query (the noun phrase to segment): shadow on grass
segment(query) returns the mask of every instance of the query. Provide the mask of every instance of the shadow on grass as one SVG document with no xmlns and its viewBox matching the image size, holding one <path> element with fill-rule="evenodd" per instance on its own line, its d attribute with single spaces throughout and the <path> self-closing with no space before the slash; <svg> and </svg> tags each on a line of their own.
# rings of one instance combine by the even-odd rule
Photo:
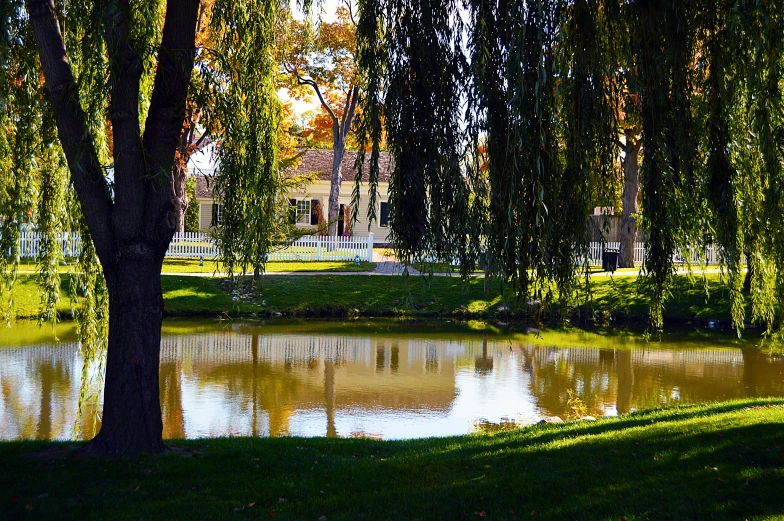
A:
<svg viewBox="0 0 784 521">
<path fill-rule="evenodd" d="M 164 455 L 112 460 L 30 457 L 23 453 L 53 446 L 37 443 L 0 445 L 0 453 L 7 469 L 0 478 L 0 488 L 9 495 L 0 499 L 0 518 L 165 519 L 239 519 L 250 518 L 354 520 L 443 519 L 765 519 L 784 515 L 784 435 L 784 400 L 758 400 L 641 413 L 615 420 L 557 426 L 549 425 L 494 435 L 388 442 L 363 439 L 243 438 L 170 442 L 180 450 Z M 762 406 L 761 412 L 746 410 L 751 406 Z"/>
</svg>

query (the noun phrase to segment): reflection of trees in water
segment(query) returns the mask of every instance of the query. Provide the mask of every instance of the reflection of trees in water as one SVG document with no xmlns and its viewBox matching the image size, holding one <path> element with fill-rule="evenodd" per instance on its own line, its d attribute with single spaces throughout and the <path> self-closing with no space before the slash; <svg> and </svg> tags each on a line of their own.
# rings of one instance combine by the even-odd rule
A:
<svg viewBox="0 0 784 521">
<path fill-rule="evenodd" d="M 160 363 L 160 391 L 161 407 L 163 419 L 163 435 L 164 439 L 180 438 L 185 438 L 185 425 L 182 401 L 183 396 L 182 389 L 182 362 L 171 362 Z"/>
<path fill-rule="evenodd" d="M 30 413 L 28 405 L 23 402 L 25 397 L 17 391 L 23 386 L 15 380 L 20 380 L 22 378 L 4 377 L 0 383 L 0 391 L 3 401 L 3 409 L 2 422 L 0 422 L 3 432 L 16 432 L 16 439 L 30 439 L 35 431 L 36 425 L 36 417 Z"/>
<path fill-rule="evenodd" d="M 619 414 L 635 409 L 651 408 L 676 403 L 693 403 L 750 396 L 784 395 L 784 381 L 781 377 L 782 365 L 763 362 L 763 355 L 754 349 L 687 349 L 683 350 L 631 349 L 608 350 L 585 348 L 560 348 L 529 346 L 521 349 L 521 364 L 531 374 L 530 387 L 540 407 L 549 414 L 565 415 L 568 389 L 575 390 L 588 407 L 591 414 L 600 414 L 614 405 Z"/>
<path fill-rule="evenodd" d="M 83 347 L 81 351 L 83 355 L 76 420 L 75 420 L 71 439 L 92 439 L 101 430 L 101 411 L 102 407 L 101 400 L 103 389 L 103 382 L 106 354 L 105 350 L 98 352 L 97 350 Z"/>
<path fill-rule="evenodd" d="M 33 346 L 4 349 L 0 370 L 0 394 L 2 413 L 0 417 L 0 431 L 10 438 L 23 439 L 48 439 L 69 437 L 73 431 L 83 431 L 93 435 L 99 412 L 100 396 L 96 389 L 92 388 L 89 376 L 92 371 L 85 371 L 88 376 L 78 379 L 76 369 L 80 364 L 78 349 L 75 343 L 53 343 Z M 74 421 L 75 412 L 79 407 L 79 388 L 84 397 L 81 416 L 77 413 Z"/>
<path fill-rule="evenodd" d="M 325 412 L 322 434 L 337 436 L 336 416 L 340 410 L 449 410 L 455 396 L 455 367 L 480 376 L 500 370 L 510 346 L 489 339 L 453 340 L 371 338 L 297 335 L 236 334 L 230 331 L 163 337 L 160 386 L 165 438 L 187 436 L 186 420 L 193 411 L 184 410 L 183 395 L 193 389 L 218 398 L 222 422 L 247 421 L 244 433 L 254 435 L 280 435 L 289 433 L 294 410 Z M 530 376 L 528 386 L 539 408 L 547 414 L 565 415 L 569 389 L 576 390 L 594 416 L 614 407 L 619 413 L 681 401 L 694 402 L 744 396 L 784 395 L 783 358 L 770 359 L 753 349 L 686 349 L 682 350 L 565 348 L 526 346 L 517 348 L 519 363 Z M 69 437 L 71 424 L 88 439 L 99 427 L 100 392 L 96 387 L 101 365 L 100 360 L 89 362 L 80 376 L 78 349 L 74 343 L 4 350 L 3 356 L 14 362 L 0 365 L 2 404 L 1 430 L 9 436 L 20 438 Z M 73 423 L 76 407 L 81 411 Z"/>
<path fill-rule="evenodd" d="M 60 396 L 66 395 L 72 386 L 72 373 L 70 364 L 66 364 L 63 360 L 57 360 L 53 363 L 37 359 L 35 373 L 40 383 L 40 405 L 38 427 L 35 438 L 40 439 L 49 439 L 58 435 L 57 426 L 65 424 L 64 411 L 62 407 L 53 407 L 53 402 Z M 55 418 L 55 409 L 58 413 Z"/>
<path fill-rule="evenodd" d="M 325 361 L 324 378 L 325 399 L 327 420 L 327 424 L 326 437 L 337 437 L 337 433 L 335 423 L 335 370 L 333 362 L 330 360 Z"/>
<path fill-rule="evenodd" d="M 488 340 L 486 335 L 484 335 L 482 343 L 482 356 L 475 359 L 475 371 L 479 374 L 490 374 L 493 370 L 493 358 L 488 356 Z"/>
<path fill-rule="evenodd" d="M 433 344 L 428 344 L 426 349 L 425 370 L 432 373 L 438 372 L 439 362 L 439 354 L 437 346 Z"/>
<path fill-rule="evenodd" d="M 602 404 L 608 399 L 616 399 L 613 391 L 617 386 L 612 373 L 606 369 L 607 361 L 603 372 L 598 349 L 565 350 L 552 347 L 528 346 L 521 350 L 522 357 L 521 362 L 531 375 L 530 384 L 531 393 L 536 397 L 538 407 L 547 413 L 565 416 L 567 411 L 568 390 L 574 390 L 586 405 L 590 414 L 602 414 Z"/>
</svg>

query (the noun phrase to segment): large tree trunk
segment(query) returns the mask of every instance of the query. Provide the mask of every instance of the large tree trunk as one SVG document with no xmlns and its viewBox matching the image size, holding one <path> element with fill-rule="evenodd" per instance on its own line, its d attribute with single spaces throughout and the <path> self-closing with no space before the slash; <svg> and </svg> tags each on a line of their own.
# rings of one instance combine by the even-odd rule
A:
<svg viewBox="0 0 784 521">
<path fill-rule="evenodd" d="M 140 125 L 139 96 L 143 62 L 134 48 L 131 33 L 132 18 L 130 2 L 108 2 L 104 14 L 107 55 L 111 67 L 109 107 L 113 135 L 114 187 L 110 188 L 104 175 L 79 97 L 79 90 L 68 61 L 54 0 L 25 0 L 51 104 L 56 117 L 58 133 L 87 226 L 105 275 L 109 294 L 109 333 L 104 395 L 104 408 L 101 431 L 88 446 L 88 450 L 104 454 L 128 454 L 163 451 L 159 384 L 158 379 L 163 303 L 160 278 L 163 257 L 174 232 L 176 219 L 171 185 L 161 183 L 160 175 L 172 172 L 175 154 L 185 115 L 185 102 L 195 54 L 195 32 L 200 0 L 167 0 L 155 80 L 143 133 Z"/>
<path fill-rule="evenodd" d="M 625 133 L 625 143 L 624 148 L 625 156 L 623 164 L 624 176 L 624 187 L 622 199 L 623 207 L 620 234 L 619 266 L 625 268 L 634 267 L 634 251 L 637 233 L 637 225 L 633 215 L 639 212 L 638 196 L 639 188 L 639 166 L 638 162 L 640 147 L 640 142 L 634 130 L 628 129 Z"/>
<path fill-rule="evenodd" d="M 163 450 L 159 379 L 161 328 L 163 316 L 163 302 L 160 275 L 163 254 L 148 254 L 146 249 L 140 246 L 138 251 L 146 253 L 137 259 L 122 259 L 108 271 L 107 280 L 109 295 L 109 330 L 102 425 L 100 432 L 86 449 L 104 454 L 133 454 L 141 452 L 159 452 Z"/>
</svg>

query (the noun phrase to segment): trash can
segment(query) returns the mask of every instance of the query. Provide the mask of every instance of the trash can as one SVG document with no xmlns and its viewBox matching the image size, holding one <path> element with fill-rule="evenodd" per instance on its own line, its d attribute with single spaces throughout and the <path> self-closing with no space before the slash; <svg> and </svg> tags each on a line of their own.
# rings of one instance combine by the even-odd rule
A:
<svg viewBox="0 0 784 521">
<path fill-rule="evenodd" d="M 606 272 L 613 272 L 617 269 L 618 263 L 619 250 L 614 248 L 608 248 L 603 250 L 602 255 L 602 270 Z"/>
</svg>

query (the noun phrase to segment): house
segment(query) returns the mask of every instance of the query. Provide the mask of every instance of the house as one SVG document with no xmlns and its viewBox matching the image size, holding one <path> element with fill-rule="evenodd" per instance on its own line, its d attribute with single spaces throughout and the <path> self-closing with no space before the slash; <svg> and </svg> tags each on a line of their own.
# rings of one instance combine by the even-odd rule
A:
<svg viewBox="0 0 784 521">
<path fill-rule="evenodd" d="M 308 149 L 302 154 L 300 164 L 291 174 L 296 175 L 316 173 L 316 180 L 301 190 L 287 194 L 291 205 L 295 207 L 294 211 L 297 227 L 306 228 L 319 224 L 318 210 L 323 211 L 323 219 L 327 218 L 327 212 L 333 157 L 333 150 Z M 351 236 L 367 237 L 369 233 L 374 233 L 374 244 L 388 244 L 389 222 L 388 189 L 390 177 L 394 168 L 394 163 L 390 153 L 382 152 L 379 161 L 379 172 L 378 195 L 376 205 L 376 218 L 369 230 L 367 225 L 368 195 L 367 191 L 368 167 L 363 168 L 363 185 L 361 193 L 359 219 L 350 229 Z M 197 168 L 190 170 L 196 173 L 196 200 L 199 207 L 199 229 L 206 232 L 222 223 L 222 208 L 219 199 L 214 196 L 209 176 L 202 173 L 211 169 Z M 342 163 L 342 180 L 340 200 L 340 215 L 345 216 L 350 209 L 356 170 L 354 166 L 358 152 L 346 151 Z M 343 235 L 348 228 L 344 219 L 339 219 L 338 224 L 338 235 Z"/>
</svg>

